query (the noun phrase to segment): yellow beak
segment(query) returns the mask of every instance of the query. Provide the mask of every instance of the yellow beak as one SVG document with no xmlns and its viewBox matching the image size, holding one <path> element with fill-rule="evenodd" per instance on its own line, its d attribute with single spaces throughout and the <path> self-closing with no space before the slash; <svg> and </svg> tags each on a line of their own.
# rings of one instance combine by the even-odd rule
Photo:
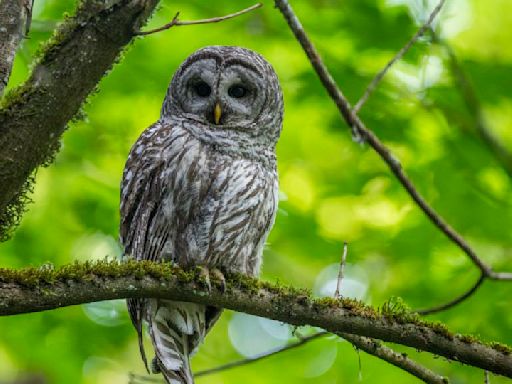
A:
<svg viewBox="0 0 512 384">
<path fill-rule="evenodd" d="M 221 107 L 218 101 L 215 105 L 214 110 L 214 120 L 216 125 L 218 125 L 220 121 L 222 113 Z"/>
</svg>

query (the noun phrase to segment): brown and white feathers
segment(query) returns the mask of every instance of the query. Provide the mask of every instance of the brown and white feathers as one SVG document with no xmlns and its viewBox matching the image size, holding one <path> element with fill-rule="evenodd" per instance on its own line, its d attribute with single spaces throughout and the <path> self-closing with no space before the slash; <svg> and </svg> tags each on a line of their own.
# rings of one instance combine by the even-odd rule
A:
<svg viewBox="0 0 512 384">
<path fill-rule="evenodd" d="M 275 218 L 278 199 L 278 181 L 276 169 L 275 147 L 282 127 L 283 103 L 279 82 L 271 66 L 258 53 L 238 47 L 212 46 L 198 50 L 186 59 L 174 75 L 163 103 L 160 120 L 144 131 L 132 148 L 125 167 L 121 188 L 121 214 L 120 237 L 127 258 L 139 260 L 171 261 L 181 266 L 199 265 L 252 275 L 258 275 L 264 245 Z M 197 304 L 154 299 L 128 300 L 130 316 L 139 336 L 141 353 L 147 366 L 142 340 L 142 322 L 147 321 L 155 353 L 156 371 L 161 371 L 169 384 L 193 384 L 189 359 L 220 315 L 220 309 Z"/>
</svg>

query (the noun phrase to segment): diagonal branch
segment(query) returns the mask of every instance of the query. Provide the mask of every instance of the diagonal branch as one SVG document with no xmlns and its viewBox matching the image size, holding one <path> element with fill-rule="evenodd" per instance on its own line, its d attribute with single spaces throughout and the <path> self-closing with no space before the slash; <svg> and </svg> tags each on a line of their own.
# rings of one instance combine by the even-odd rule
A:
<svg viewBox="0 0 512 384">
<path fill-rule="evenodd" d="M 449 382 L 447 378 L 439 375 L 427 368 L 419 364 L 407 357 L 407 355 L 395 352 L 392 348 L 387 347 L 377 340 L 346 333 L 339 333 L 340 336 L 351 343 L 356 348 L 364 351 L 369 354 L 379 358 L 399 368 L 404 370 L 414 376 L 426 383 L 433 384 L 446 384 Z"/>
<path fill-rule="evenodd" d="M 440 324 L 423 321 L 416 315 L 399 308 L 378 311 L 357 301 L 345 298 L 338 300 L 329 298 L 313 299 L 304 291 L 263 282 L 241 275 L 227 276 L 225 290 L 216 285 L 209 291 L 204 286 L 200 269 L 185 271 L 167 264 L 131 261 L 123 264 L 104 262 L 67 265 L 56 270 L 45 268 L 28 268 L 16 271 L 9 269 L 0 270 L 0 315 L 11 315 L 53 309 L 66 306 L 113 299 L 154 297 L 163 299 L 195 302 L 247 313 L 289 323 L 293 325 L 309 325 L 322 328 L 331 333 L 348 333 L 401 344 L 438 355 L 512 378 L 512 349 L 499 343 L 486 344 L 473 337 L 456 335 Z"/>
<path fill-rule="evenodd" d="M 344 120 L 352 130 L 356 137 L 360 137 L 371 146 L 388 166 L 392 172 L 418 206 L 438 229 L 463 251 L 485 276 L 492 279 L 507 280 L 512 280 L 512 273 L 496 273 L 485 263 L 479 257 L 473 249 L 458 232 L 454 229 L 426 202 L 402 168 L 400 163 L 374 133 L 366 127 L 357 115 L 353 112 L 350 104 L 332 77 L 292 9 L 287 0 L 275 0 L 276 7 L 281 11 L 293 33 L 305 52 L 325 88 L 336 105 Z"/>
<path fill-rule="evenodd" d="M 28 32 L 30 24 L 32 5 L 32 0 L 0 0 L 0 90 L 0 97 L 9 80 L 15 55 L 23 38 Z"/>
<path fill-rule="evenodd" d="M 215 23 L 237 17 L 244 14 L 252 11 L 263 6 L 261 3 L 257 3 L 257 4 L 234 13 L 219 17 L 198 20 L 186 21 L 181 21 L 178 19 L 179 15 L 179 11 L 170 22 L 161 27 L 147 31 L 134 32 L 138 36 L 143 36 L 159 32 L 165 30 L 169 29 L 175 26 L 181 26 L 194 25 Z"/>
<path fill-rule="evenodd" d="M 391 67 L 407 53 L 407 52 L 417 41 L 420 37 L 424 35 L 426 31 L 430 29 L 431 25 L 443 6 L 446 0 L 441 0 L 433 10 L 427 20 L 415 34 L 396 54 L 375 76 L 365 90 L 363 95 L 355 105 L 352 113 L 357 114 L 368 99 L 371 94 L 377 87 L 380 82 Z"/>
</svg>

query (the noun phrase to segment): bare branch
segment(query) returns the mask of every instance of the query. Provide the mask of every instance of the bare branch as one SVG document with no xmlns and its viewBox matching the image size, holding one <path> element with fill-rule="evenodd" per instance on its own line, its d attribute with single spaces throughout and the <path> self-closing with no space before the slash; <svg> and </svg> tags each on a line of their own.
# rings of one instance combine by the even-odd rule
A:
<svg viewBox="0 0 512 384">
<path fill-rule="evenodd" d="M 486 278 L 485 274 L 480 274 L 480 276 L 476 283 L 468 290 L 464 293 L 456 298 L 444 304 L 430 308 L 414 311 L 421 315 L 427 315 L 440 312 L 451 308 L 459 304 L 468 298 L 477 291 Z"/>
<path fill-rule="evenodd" d="M 439 375 L 427 368 L 419 364 L 408 358 L 406 354 L 400 354 L 385 346 L 379 341 L 364 337 L 345 333 L 340 333 L 339 335 L 351 343 L 358 349 L 362 350 L 369 354 L 379 358 L 408 372 L 426 383 L 433 384 L 446 384 L 449 382 L 447 378 Z"/>
<path fill-rule="evenodd" d="M 104 261 L 102 262 L 67 265 L 56 270 L 45 268 L 27 268 L 20 270 L 0 269 L 0 315 L 10 315 L 40 311 L 97 301 L 126 298 L 138 298 L 151 297 L 163 299 L 195 302 L 266 317 L 298 326 L 309 325 L 322 328 L 331 333 L 348 333 L 400 344 L 425 351 L 512 378 L 512 348 L 497 343 L 486 344 L 472 337 L 456 335 L 440 324 L 422 321 L 417 315 L 387 306 L 387 310 L 382 313 L 353 299 L 344 298 L 337 300 L 329 298 L 313 299 L 304 291 L 275 285 L 240 275 L 227 275 L 225 288 L 215 284 L 210 291 L 202 283 L 200 270 L 185 271 L 166 263 L 140 262 L 131 261 L 122 264 Z"/>
<path fill-rule="evenodd" d="M 356 104 L 353 109 L 354 114 L 358 113 L 371 94 L 376 88 L 385 75 L 392 66 L 405 55 L 405 54 L 417 41 L 430 27 L 433 21 L 440 11 L 446 0 L 441 0 L 433 10 L 427 20 L 415 34 L 396 54 L 372 80 L 366 89 L 363 95 Z"/>
<path fill-rule="evenodd" d="M 353 112 L 350 104 L 335 82 L 293 11 L 287 0 L 275 0 L 276 7 L 281 11 L 293 33 L 301 45 L 322 83 L 337 107 L 344 120 L 352 130 L 353 134 L 365 141 L 373 148 L 384 161 L 414 201 L 436 227 L 464 252 L 486 277 L 504 280 L 512 280 L 512 273 L 497 274 L 486 264 L 480 259 L 476 253 L 460 234 L 453 229 L 423 198 L 403 170 L 400 163 L 372 131 L 367 128 L 357 115 Z"/>
<path fill-rule="evenodd" d="M 312 341 L 328 334 L 326 331 L 322 331 L 311 335 L 299 338 L 299 340 L 297 341 L 281 347 L 273 349 L 249 358 L 243 359 L 226 364 L 213 368 L 197 372 L 194 375 L 195 378 L 201 377 L 238 367 L 243 366 L 263 360 L 267 358 L 286 351 L 300 347 Z"/>
<path fill-rule="evenodd" d="M 159 32 L 165 30 L 169 29 L 175 26 L 181 26 L 203 24 L 215 23 L 230 19 L 244 14 L 254 10 L 263 6 L 260 2 L 250 7 L 244 9 L 235 13 L 229 14 L 224 16 L 205 19 L 189 21 L 181 21 L 178 19 L 179 15 L 179 11 L 170 22 L 161 27 L 147 31 L 134 32 L 134 35 L 139 36 L 143 36 Z"/>
<path fill-rule="evenodd" d="M 0 0 L 0 91 L 0 97 L 9 80 L 15 56 L 23 37 L 27 34 L 30 27 L 32 8 L 32 0 Z"/>
</svg>

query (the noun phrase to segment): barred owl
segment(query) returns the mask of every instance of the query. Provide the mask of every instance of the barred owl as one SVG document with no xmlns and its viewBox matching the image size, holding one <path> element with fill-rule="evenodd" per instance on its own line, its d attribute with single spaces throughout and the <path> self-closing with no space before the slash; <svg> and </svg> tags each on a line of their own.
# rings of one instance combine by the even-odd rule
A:
<svg viewBox="0 0 512 384">
<path fill-rule="evenodd" d="M 264 244 L 275 219 L 278 197 L 278 184 L 275 149 L 282 127 L 283 105 L 282 94 L 277 77 L 270 64 L 257 53 L 240 47 L 212 46 L 198 50 L 186 59 L 173 76 L 163 103 L 160 119 L 144 131 L 132 148 L 125 167 L 121 187 L 121 213 L 120 236 L 127 258 L 170 261 L 182 266 L 200 265 L 210 269 L 216 268 L 256 276 L 259 272 Z M 166 382 L 173 384 L 193 383 L 189 359 L 220 315 L 221 309 L 192 303 L 154 299 L 129 299 L 128 304 L 130 316 L 138 335 L 142 359 L 148 368 L 142 341 L 142 324 L 146 321 L 154 349 L 153 371 L 162 372 Z"/>
</svg>

